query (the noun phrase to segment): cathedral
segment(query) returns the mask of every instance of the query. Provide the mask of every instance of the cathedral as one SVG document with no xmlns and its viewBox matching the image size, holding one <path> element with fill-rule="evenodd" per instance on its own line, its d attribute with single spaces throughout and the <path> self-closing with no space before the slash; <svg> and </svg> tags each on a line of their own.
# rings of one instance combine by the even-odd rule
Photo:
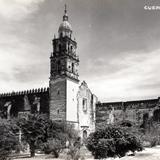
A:
<svg viewBox="0 0 160 160">
<path fill-rule="evenodd" d="M 53 49 L 50 58 L 50 71 L 49 86 L 46 88 L 41 88 L 22 91 L 16 92 L 6 93 L 0 94 L 0 117 L 9 119 L 15 117 L 21 117 L 25 116 L 29 113 L 47 114 L 50 119 L 55 120 L 62 121 L 66 121 L 74 125 L 79 134 L 82 139 L 85 139 L 91 132 L 95 131 L 95 129 L 107 124 L 118 123 L 122 121 L 126 121 L 131 124 L 137 124 L 141 125 L 143 121 L 147 119 L 152 118 L 160 123 L 160 97 L 156 99 L 140 100 L 136 101 L 118 102 L 114 102 L 102 103 L 98 102 L 98 98 L 92 93 L 85 81 L 80 82 L 79 77 L 78 71 L 79 63 L 79 58 L 76 52 L 77 47 L 77 43 L 73 37 L 73 32 L 67 13 L 66 5 L 65 7 L 63 18 L 58 30 L 58 35 L 53 37 L 52 44 Z"/>
<path fill-rule="evenodd" d="M 69 18 L 67 14 L 67 10 L 65 5 L 63 20 L 59 27 L 58 31 L 58 35 L 53 37 L 52 43 L 53 49 L 50 58 L 50 72 L 49 87 L 29 90 L 18 92 L 0 94 L 0 117 L 9 119 L 13 117 L 20 117 L 24 116 L 29 113 L 33 113 L 48 114 L 50 119 L 55 120 L 66 121 L 74 125 L 79 132 L 80 137 L 85 138 L 92 132 L 95 130 L 95 110 L 97 101 L 97 97 L 91 92 L 87 85 L 85 81 L 80 82 L 79 77 L 78 71 L 79 63 L 79 58 L 76 53 L 77 43 L 72 37 L 73 31 L 70 23 L 69 22 Z"/>
</svg>

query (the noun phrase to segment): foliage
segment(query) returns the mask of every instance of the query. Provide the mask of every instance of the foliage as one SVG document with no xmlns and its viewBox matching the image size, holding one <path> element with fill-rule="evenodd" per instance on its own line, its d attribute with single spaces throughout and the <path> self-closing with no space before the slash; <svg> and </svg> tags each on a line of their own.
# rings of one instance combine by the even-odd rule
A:
<svg viewBox="0 0 160 160">
<path fill-rule="evenodd" d="M 132 122 L 127 120 L 123 120 L 117 123 L 117 124 L 123 127 L 131 127 L 135 124 Z"/>
<path fill-rule="evenodd" d="M 69 140 L 76 139 L 77 135 L 76 131 L 74 130 L 74 126 L 63 121 L 54 121 L 48 120 L 48 124 L 47 122 L 46 126 L 47 124 L 46 129 L 46 136 L 47 140 L 49 138 L 54 138 L 63 140 L 65 142 L 67 140 Z"/>
<path fill-rule="evenodd" d="M 75 143 L 77 139 L 77 133 L 74 129 L 74 126 L 63 121 L 58 121 L 60 122 L 54 121 L 50 121 L 50 124 L 48 126 L 47 135 L 49 140 L 44 145 L 44 151 L 50 153 L 52 153 L 56 158 L 58 157 L 60 152 L 66 147 L 66 141 L 68 141 L 70 145 L 71 144 Z"/>
<path fill-rule="evenodd" d="M 19 125 L 21 129 L 26 141 L 29 144 L 30 148 L 31 156 L 32 158 L 35 154 L 35 149 L 39 148 L 44 150 L 47 153 L 51 153 L 55 155 L 55 157 L 59 156 L 59 152 L 65 147 L 65 143 L 67 140 L 70 141 L 76 137 L 76 133 L 73 128 L 73 126 L 64 122 L 60 121 L 53 121 L 49 119 L 46 116 L 42 115 L 35 114 L 33 115 L 28 115 L 28 118 L 24 118 L 19 121 Z"/>
<path fill-rule="evenodd" d="M 54 138 L 55 139 L 48 139 L 46 143 L 43 144 L 43 149 L 45 153 L 46 154 L 50 154 L 50 153 L 54 155 L 55 158 L 58 158 L 59 157 L 59 153 L 61 152 L 64 147 L 64 145 L 62 141 L 58 139 Z"/>
<path fill-rule="evenodd" d="M 109 126 L 104 129 L 98 130 L 90 135 L 87 141 L 87 148 L 91 151 L 93 156 L 96 158 L 100 158 L 115 157 L 123 157 L 129 151 L 135 152 L 136 151 L 140 151 L 143 149 L 139 139 L 135 136 L 133 134 L 129 133 L 125 130 L 121 128 L 119 128 L 115 126 Z"/>
<path fill-rule="evenodd" d="M 15 132 L 18 128 L 15 123 L 14 123 L 11 121 L 4 119 L 0 119 L 0 160 L 5 160 L 9 156 L 13 149 L 14 150 L 16 146 L 17 144 L 18 146 L 18 138 L 16 136 L 16 132 Z"/>
<path fill-rule="evenodd" d="M 28 115 L 28 117 L 27 118 L 23 118 L 19 120 L 18 125 L 19 125 L 21 129 L 23 134 L 26 141 L 29 145 L 30 147 L 31 157 L 35 156 L 35 150 L 37 147 L 38 142 L 39 144 L 44 141 L 45 141 L 46 128 L 47 118 L 41 115 Z"/>
<path fill-rule="evenodd" d="M 147 133 L 143 135 L 142 138 L 143 146 L 146 147 L 152 147 L 156 146 L 159 142 L 159 137 L 157 136 L 152 135 L 149 133 Z"/>
<path fill-rule="evenodd" d="M 78 160 L 80 157 L 80 148 L 76 147 L 78 146 L 70 145 L 68 149 L 67 156 L 67 160 Z"/>
<path fill-rule="evenodd" d="M 71 160 L 69 159 L 77 160 L 81 157 L 80 154 L 81 141 L 80 137 L 76 137 L 78 138 L 74 139 L 74 143 L 73 143 L 68 147 L 67 158 L 67 159 Z"/>
<path fill-rule="evenodd" d="M 145 128 L 143 128 L 143 133 L 144 133 L 142 137 L 142 141 L 143 141 L 145 146 L 149 147 L 153 147 L 160 144 L 160 124 L 154 121 L 153 121 L 152 117 L 151 120 L 150 118 L 145 126 Z"/>
</svg>

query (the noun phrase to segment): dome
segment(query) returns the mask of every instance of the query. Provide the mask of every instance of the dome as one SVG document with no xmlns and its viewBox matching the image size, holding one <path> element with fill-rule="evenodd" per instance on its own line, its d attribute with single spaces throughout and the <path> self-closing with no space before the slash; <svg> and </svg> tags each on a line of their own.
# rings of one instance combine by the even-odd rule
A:
<svg viewBox="0 0 160 160">
<path fill-rule="evenodd" d="M 71 37 L 72 32 L 72 28 L 69 22 L 68 23 L 68 18 L 66 6 L 65 4 L 65 8 L 63 18 L 63 22 L 60 24 L 58 32 L 59 32 L 59 37 L 63 37 L 66 36 Z"/>
<path fill-rule="evenodd" d="M 72 33 L 72 28 L 69 22 L 68 21 L 64 21 L 60 24 L 59 29 L 58 31 L 60 32 L 63 31 L 71 31 Z"/>
</svg>

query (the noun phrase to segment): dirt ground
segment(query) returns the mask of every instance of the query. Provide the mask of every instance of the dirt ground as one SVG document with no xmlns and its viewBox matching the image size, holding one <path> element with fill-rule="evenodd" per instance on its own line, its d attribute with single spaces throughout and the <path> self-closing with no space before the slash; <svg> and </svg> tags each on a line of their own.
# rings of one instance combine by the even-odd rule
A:
<svg viewBox="0 0 160 160">
<path fill-rule="evenodd" d="M 134 156 L 127 156 L 120 159 L 121 160 L 160 160 L 160 146 L 155 146 L 157 147 L 149 148 L 145 148 L 145 150 L 141 152 L 136 153 L 136 155 Z"/>
<path fill-rule="evenodd" d="M 120 158 L 107 158 L 107 160 L 160 160 L 160 146 L 155 146 L 157 147 L 149 148 L 145 148 L 145 150 L 141 152 L 137 152 L 135 156 L 126 156 L 122 158 L 118 159 Z M 51 160 L 51 159 L 54 160 L 67 159 L 61 156 L 61 158 L 56 159 L 48 155 L 36 155 L 36 157 L 32 158 L 27 157 L 25 158 L 16 158 L 16 160 L 48 160 L 46 159 Z M 93 160 L 93 158 L 89 153 L 85 153 L 85 156 L 83 157 L 86 157 L 85 160 Z"/>
</svg>

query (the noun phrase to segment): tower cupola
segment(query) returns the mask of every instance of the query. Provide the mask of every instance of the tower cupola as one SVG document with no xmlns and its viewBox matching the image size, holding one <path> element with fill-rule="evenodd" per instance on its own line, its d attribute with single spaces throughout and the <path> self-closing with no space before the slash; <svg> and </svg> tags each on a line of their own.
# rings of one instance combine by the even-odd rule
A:
<svg viewBox="0 0 160 160">
<path fill-rule="evenodd" d="M 51 54 L 50 61 L 51 59 L 51 74 L 50 78 L 52 79 L 56 79 L 59 77 L 67 78 L 72 80 L 76 82 L 76 83 L 79 82 L 79 78 L 78 80 L 79 75 L 78 74 L 79 58 L 76 53 L 77 45 L 77 44 L 74 38 L 73 40 L 71 34 L 72 34 L 72 30 L 71 26 L 68 21 L 68 17 L 67 13 L 66 4 L 65 7 L 63 18 L 63 22 L 60 24 L 58 32 L 58 37 L 54 36 L 54 38 L 52 41 L 53 47 L 53 51 Z"/>
<path fill-rule="evenodd" d="M 67 8 L 65 4 L 65 8 L 63 18 L 63 22 L 60 24 L 58 32 L 59 33 L 59 37 L 63 37 L 68 36 L 66 37 L 71 37 L 72 33 L 72 28 L 69 22 L 68 21 Z"/>
</svg>

